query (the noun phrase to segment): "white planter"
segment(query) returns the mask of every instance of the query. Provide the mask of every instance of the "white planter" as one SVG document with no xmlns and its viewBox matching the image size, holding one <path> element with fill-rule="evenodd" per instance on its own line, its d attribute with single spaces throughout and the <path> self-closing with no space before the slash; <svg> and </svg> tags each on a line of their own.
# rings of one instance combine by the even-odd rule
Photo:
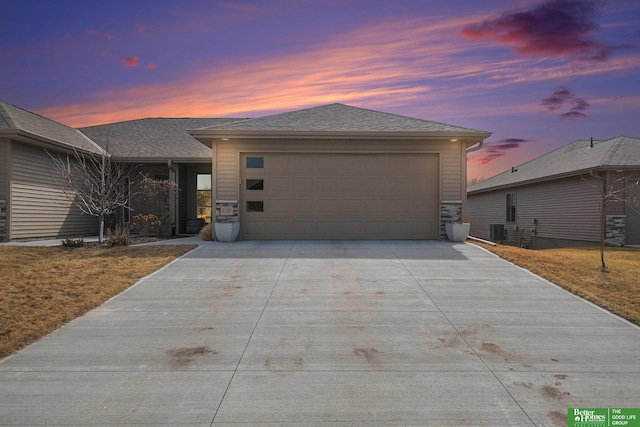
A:
<svg viewBox="0 0 640 427">
<path fill-rule="evenodd" d="M 215 231 L 215 235 L 218 241 L 223 242 L 232 242 L 236 240 L 238 236 L 239 232 L 240 224 L 239 222 L 216 222 L 214 226 Z"/>
<path fill-rule="evenodd" d="M 447 237 L 449 241 L 456 242 L 464 242 L 468 238 L 470 230 L 470 223 L 446 223 L 445 225 Z"/>
</svg>

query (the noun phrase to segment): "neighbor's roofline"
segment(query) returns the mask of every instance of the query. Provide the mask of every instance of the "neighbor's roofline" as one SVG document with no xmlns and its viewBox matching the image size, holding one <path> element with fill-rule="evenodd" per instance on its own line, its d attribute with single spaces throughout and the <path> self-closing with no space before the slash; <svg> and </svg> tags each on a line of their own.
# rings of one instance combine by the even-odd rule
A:
<svg viewBox="0 0 640 427">
<path fill-rule="evenodd" d="M 2 137 L 46 148 L 48 145 L 69 153 L 76 151 L 94 155 L 109 154 L 86 136 L 82 134 L 87 143 L 98 150 L 98 152 L 87 149 L 86 148 L 78 147 L 34 133 L 20 129 L 0 129 L 0 137 Z"/>
<path fill-rule="evenodd" d="M 494 191 L 508 189 L 533 184 L 560 179 L 584 175 L 588 175 L 592 172 L 606 171 L 631 170 L 635 171 L 640 170 L 640 166 L 628 165 L 604 165 L 576 170 L 568 172 L 540 177 L 527 180 L 517 181 L 475 190 L 471 189 L 466 190 L 468 195 L 475 194 L 479 194 Z"/>
</svg>

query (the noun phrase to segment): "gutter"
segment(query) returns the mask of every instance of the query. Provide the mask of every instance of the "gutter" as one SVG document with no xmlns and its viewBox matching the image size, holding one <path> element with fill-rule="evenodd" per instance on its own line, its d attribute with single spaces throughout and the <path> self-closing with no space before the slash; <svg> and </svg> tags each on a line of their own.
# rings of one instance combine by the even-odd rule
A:
<svg viewBox="0 0 640 427">
<path fill-rule="evenodd" d="M 485 140 L 480 140 L 479 143 L 479 145 L 475 147 L 471 147 L 466 149 L 466 153 L 468 154 L 468 153 L 480 150 L 482 147 L 483 149 L 484 141 Z"/>
</svg>

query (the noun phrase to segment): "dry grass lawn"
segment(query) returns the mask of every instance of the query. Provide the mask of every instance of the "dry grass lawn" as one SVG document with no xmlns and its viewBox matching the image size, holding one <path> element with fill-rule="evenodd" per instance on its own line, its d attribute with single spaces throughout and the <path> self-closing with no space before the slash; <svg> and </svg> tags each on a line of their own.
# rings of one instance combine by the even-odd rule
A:
<svg viewBox="0 0 640 427">
<path fill-rule="evenodd" d="M 195 247 L 190 245 L 162 246 L 152 246 L 99 248 L 27 247 L 8 246 L 0 247 L 0 345 L 0 358 L 13 353 L 99 305 L 131 286 L 141 278 L 157 270 Z"/>
<path fill-rule="evenodd" d="M 567 248 L 543 250 L 529 250 L 504 245 L 492 246 L 476 242 L 471 242 L 485 248 L 503 258 L 529 270 L 566 289 L 637 324 L 640 324 L 640 249 L 624 248 L 605 248 L 605 259 L 608 269 L 607 273 L 601 270 L 599 247 Z"/>
</svg>

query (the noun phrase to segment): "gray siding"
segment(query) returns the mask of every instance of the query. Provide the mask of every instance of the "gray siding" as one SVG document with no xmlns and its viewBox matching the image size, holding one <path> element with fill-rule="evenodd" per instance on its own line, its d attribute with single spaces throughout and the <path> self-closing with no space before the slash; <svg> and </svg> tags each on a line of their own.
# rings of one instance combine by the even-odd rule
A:
<svg viewBox="0 0 640 427">
<path fill-rule="evenodd" d="M 96 218 L 81 213 L 64 194 L 61 186 L 56 179 L 51 159 L 43 149 L 26 145 L 12 141 L 11 146 L 10 220 L 11 234 L 11 239 L 92 235 L 97 235 L 98 231 Z"/>
<path fill-rule="evenodd" d="M 640 245 L 640 184 L 638 184 L 638 179 L 640 179 L 640 175 L 634 175 L 633 177 L 629 177 L 626 181 L 627 186 L 626 188 L 627 192 L 626 195 L 628 201 L 625 207 L 626 215 L 626 244 L 633 245 Z"/>
<path fill-rule="evenodd" d="M 7 226 L 8 222 L 7 220 L 9 196 L 9 179 L 8 175 L 9 171 L 10 151 L 9 152 L 10 144 L 8 140 L 0 139 L 0 220 L 0 242 L 5 241 L 9 239 L 9 230 Z"/>
<path fill-rule="evenodd" d="M 529 244 L 536 248 L 536 240 L 545 241 L 556 239 L 568 242 L 600 242 L 600 202 L 597 179 L 590 177 L 574 177 L 564 179 L 482 193 L 468 195 L 468 208 L 471 224 L 471 236 L 489 239 L 489 224 L 506 224 L 511 244 L 519 244 L 522 238 L 530 239 Z M 506 222 L 506 195 L 511 192 L 517 193 L 517 210 L 515 222 Z"/>
</svg>

